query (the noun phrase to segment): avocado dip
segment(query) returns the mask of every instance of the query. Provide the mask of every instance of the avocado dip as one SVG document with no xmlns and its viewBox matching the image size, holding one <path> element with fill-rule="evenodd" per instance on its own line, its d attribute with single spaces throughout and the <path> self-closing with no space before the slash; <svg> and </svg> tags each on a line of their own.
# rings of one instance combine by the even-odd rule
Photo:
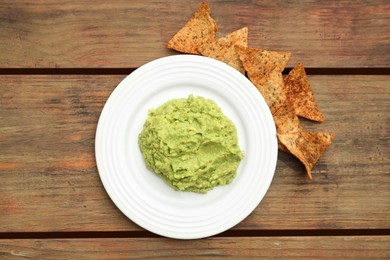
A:
<svg viewBox="0 0 390 260">
<path fill-rule="evenodd" d="M 231 183 L 235 176 L 240 162 L 244 155 L 238 144 L 237 130 L 233 122 L 224 115 L 218 105 L 213 100 L 191 96 L 187 98 L 172 99 L 155 109 L 151 109 L 138 139 L 139 146 L 147 167 L 163 179 L 176 190 L 201 193 L 205 193 L 217 186 Z"/>
</svg>

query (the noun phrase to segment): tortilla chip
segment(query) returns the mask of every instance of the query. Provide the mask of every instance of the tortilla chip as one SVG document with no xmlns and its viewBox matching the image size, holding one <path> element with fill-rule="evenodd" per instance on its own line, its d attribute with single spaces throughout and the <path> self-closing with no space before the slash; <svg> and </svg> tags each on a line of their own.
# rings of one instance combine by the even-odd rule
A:
<svg viewBox="0 0 390 260">
<path fill-rule="evenodd" d="M 300 123 L 299 119 L 295 112 L 290 100 L 286 100 L 283 104 L 279 106 L 277 110 L 274 112 L 273 116 L 277 131 L 277 133 L 281 134 L 288 133 L 292 133 L 299 132 L 303 131 L 303 127 Z"/>
<path fill-rule="evenodd" d="M 267 78 L 260 78 L 257 76 L 251 78 L 252 83 L 256 86 L 264 98 L 270 109 L 273 116 L 276 111 L 286 100 L 286 96 L 284 92 L 284 85 L 283 78 L 280 67 L 276 67 L 268 74 Z"/>
<path fill-rule="evenodd" d="M 287 149 L 285 145 L 282 144 L 279 140 L 278 138 L 278 150 L 279 150 L 288 154 L 291 154 L 288 149 Z"/>
<path fill-rule="evenodd" d="M 308 119 L 320 122 L 324 122 L 324 117 L 319 108 L 314 98 L 311 86 L 310 86 L 306 72 L 302 63 L 298 63 L 290 72 L 285 78 L 285 91 L 288 99 L 292 100 L 297 115 Z"/>
<path fill-rule="evenodd" d="M 291 57 L 291 53 L 287 52 L 278 52 L 272 51 L 262 50 L 255 48 L 251 48 L 237 45 L 235 47 L 237 51 L 245 69 L 247 72 L 249 79 L 255 79 L 258 81 L 265 80 L 270 73 L 276 68 L 274 67 L 279 67 L 281 72 L 283 71 L 286 65 L 289 61 Z"/>
<path fill-rule="evenodd" d="M 167 48 L 175 50 L 180 52 L 194 54 L 199 54 L 198 47 L 205 44 L 213 42 L 215 39 L 215 35 L 217 31 L 217 25 L 214 19 L 210 15 L 210 9 L 208 3 L 203 2 L 187 23 L 172 37 L 167 44 Z"/>
<path fill-rule="evenodd" d="M 294 133 L 303 131 L 303 129 L 302 125 L 301 125 L 298 117 L 295 113 L 294 108 L 290 101 L 287 99 L 276 111 L 273 115 L 274 120 L 278 134 L 290 133 Z M 278 140 L 278 146 L 279 150 L 284 151 L 282 152 L 290 153 L 288 149 Z"/>
<path fill-rule="evenodd" d="M 199 53 L 203 55 L 226 63 L 239 71 L 243 74 L 245 74 L 245 69 L 244 71 L 243 65 L 234 46 L 236 45 L 247 46 L 248 38 L 248 27 L 244 27 L 238 30 L 237 30 L 222 38 L 220 38 L 209 44 L 204 44 L 198 48 Z"/>
<path fill-rule="evenodd" d="M 319 159 L 326 149 L 331 143 L 335 135 L 327 132 L 308 132 L 300 131 L 302 132 L 291 133 L 277 134 L 278 138 L 283 145 L 296 157 L 303 163 L 305 167 L 307 172 L 308 178 L 311 182 L 312 178 L 311 171 Z"/>
</svg>

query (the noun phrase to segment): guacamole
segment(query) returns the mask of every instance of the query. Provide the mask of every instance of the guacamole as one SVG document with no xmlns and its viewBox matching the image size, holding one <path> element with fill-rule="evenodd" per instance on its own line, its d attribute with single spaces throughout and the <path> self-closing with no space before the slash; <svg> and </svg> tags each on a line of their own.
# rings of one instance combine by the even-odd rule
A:
<svg viewBox="0 0 390 260">
<path fill-rule="evenodd" d="M 234 178 L 243 154 L 238 144 L 237 132 L 234 124 L 222 112 L 218 105 L 212 100 L 190 95 L 189 98 L 173 99 L 165 103 L 156 109 L 151 109 L 138 139 L 139 146 L 145 160 L 146 166 L 156 174 L 161 177 L 176 190 L 205 193 L 217 186 L 231 183 Z"/>
</svg>

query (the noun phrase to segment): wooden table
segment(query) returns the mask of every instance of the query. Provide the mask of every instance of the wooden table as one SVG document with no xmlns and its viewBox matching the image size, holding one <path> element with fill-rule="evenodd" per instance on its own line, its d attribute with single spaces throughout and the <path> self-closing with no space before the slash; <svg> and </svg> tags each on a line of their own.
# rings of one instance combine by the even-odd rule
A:
<svg viewBox="0 0 390 260">
<path fill-rule="evenodd" d="M 298 160 L 286 153 L 279 153 L 275 175 L 268 193 L 252 214 L 232 229 L 210 238 L 186 241 L 160 237 L 141 228 L 124 216 L 115 206 L 106 193 L 99 178 L 94 155 L 94 138 L 99 115 L 108 97 L 122 79 L 138 67 L 154 59 L 178 53 L 165 48 L 165 44 L 190 17 L 200 3 L 191 1 L 66 1 L 62 0 L 42 1 L 2 0 L 0 4 L 0 204 L 0 258 L 100 259 L 160 257 L 167 258 L 198 256 L 209 257 L 233 256 L 238 257 L 345 258 L 390 258 L 390 2 L 385 0 L 295 1 L 270 0 L 258 1 L 209 1 L 213 18 L 218 22 L 218 37 L 244 26 L 249 26 L 249 47 L 293 52 L 287 71 L 298 62 L 304 62 L 318 103 L 327 120 L 320 124 L 301 120 L 306 130 L 327 130 L 337 134 L 335 139 L 313 170 L 313 181 L 308 183 L 304 168 Z"/>
</svg>

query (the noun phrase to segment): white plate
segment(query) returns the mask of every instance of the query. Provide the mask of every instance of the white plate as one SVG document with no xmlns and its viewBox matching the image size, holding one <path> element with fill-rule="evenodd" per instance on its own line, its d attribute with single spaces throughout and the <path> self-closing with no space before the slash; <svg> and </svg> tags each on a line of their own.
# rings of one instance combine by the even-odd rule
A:
<svg viewBox="0 0 390 260">
<path fill-rule="evenodd" d="M 191 239 L 208 237 L 230 229 L 248 216 L 258 205 L 267 191 L 274 175 L 277 158 L 277 147 L 276 130 L 272 116 L 266 103 L 258 91 L 248 79 L 230 66 L 216 60 L 196 55 L 176 55 L 155 60 L 140 67 L 124 79 L 116 88 L 107 101 L 102 111 L 97 128 L 95 147 L 97 165 L 101 180 L 111 199 L 122 212 L 135 223 L 150 231 L 163 236 L 180 239 Z M 150 108 L 155 108 L 173 98 L 188 97 L 189 94 L 210 98 L 220 106 L 225 115 L 235 123 L 238 132 L 239 144 L 245 155 L 239 166 L 236 177 L 231 184 L 215 188 L 206 194 L 175 191 L 156 175 L 147 169 L 137 143 L 138 137 Z"/>
</svg>

